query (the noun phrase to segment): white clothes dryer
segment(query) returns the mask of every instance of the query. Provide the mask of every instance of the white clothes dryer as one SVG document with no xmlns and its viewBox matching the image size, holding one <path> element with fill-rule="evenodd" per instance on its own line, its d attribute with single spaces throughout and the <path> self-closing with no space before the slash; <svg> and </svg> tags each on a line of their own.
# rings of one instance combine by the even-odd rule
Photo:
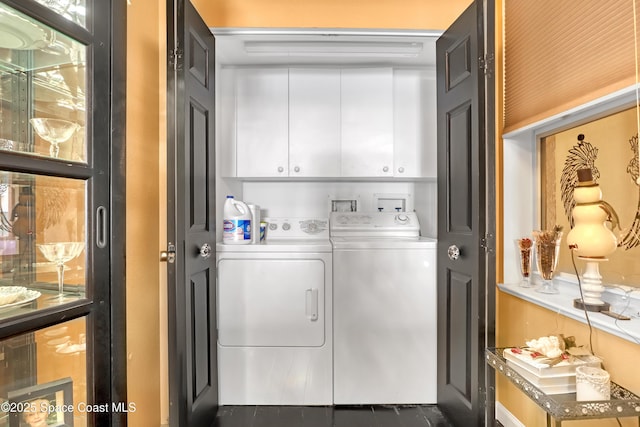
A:
<svg viewBox="0 0 640 427">
<path fill-rule="evenodd" d="M 334 404 L 433 404 L 437 402 L 437 316 L 436 271 L 436 239 L 419 238 L 419 222 L 414 212 L 387 213 L 383 212 L 365 213 L 361 212 L 345 213 L 335 212 L 330 215 L 330 234 L 333 247 L 334 305 Z"/>
<path fill-rule="evenodd" d="M 217 244 L 217 288 L 219 399 L 220 405 L 329 405 L 333 403 L 332 384 L 332 250 L 328 235 L 328 219 L 267 218 L 267 238 L 262 244 L 240 245 Z"/>
</svg>

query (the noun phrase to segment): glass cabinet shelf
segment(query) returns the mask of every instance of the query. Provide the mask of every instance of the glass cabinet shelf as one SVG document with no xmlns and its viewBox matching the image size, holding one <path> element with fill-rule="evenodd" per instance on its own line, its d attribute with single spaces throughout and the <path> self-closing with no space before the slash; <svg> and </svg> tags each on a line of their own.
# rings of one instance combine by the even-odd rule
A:
<svg viewBox="0 0 640 427">
<path fill-rule="evenodd" d="M 512 383 L 547 413 L 547 425 L 552 425 L 549 417 L 555 418 L 555 425 L 559 426 L 562 421 L 585 419 L 594 419 L 628 417 L 640 417 L 640 397 L 628 390 L 611 381 L 611 399 L 604 401 L 576 401 L 576 393 L 571 393 L 548 395 L 542 391 L 509 366 L 503 355 L 504 348 L 486 348 L 485 353 L 486 363 L 497 372 L 505 376 Z"/>
<path fill-rule="evenodd" d="M 0 2 L 0 151 L 26 154 L 82 163 L 87 163 L 86 135 L 88 127 L 86 106 L 87 94 L 87 66 L 88 46 L 64 33 L 46 25 L 27 15 Z M 44 0 L 43 5 L 61 13 L 84 5 L 77 0 Z"/>
<path fill-rule="evenodd" d="M 60 54 L 52 54 L 40 50 L 18 51 L 6 49 L 0 47 L 0 73 L 5 74 L 12 74 L 25 73 L 33 71 L 41 72 L 43 74 L 61 69 L 61 68 L 78 67 L 85 67 L 84 53 L 85 47 L 76 42 L 69 42 L 65 48 L 65 52 Z"/>
</svg>

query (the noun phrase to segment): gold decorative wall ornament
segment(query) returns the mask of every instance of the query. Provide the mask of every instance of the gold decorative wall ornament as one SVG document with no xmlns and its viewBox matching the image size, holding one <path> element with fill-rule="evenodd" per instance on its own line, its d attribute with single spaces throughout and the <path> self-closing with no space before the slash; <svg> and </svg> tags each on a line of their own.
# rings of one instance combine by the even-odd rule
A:
<svg viewBox="0 0 640 427">
<path fill-rule="evenodd" d="M 634 135 L 629 141 L 633 155 L 627 167 L 627 173 L 631 175 L 631 179 L 638 187 L 638 200 L 636 212 L 633 222 L 628 231 L 622 238 L 620 244 L 623 247 L 627 250 L 636 247 L 640 245 L 640 186 L 639 182 L 640 176 L 638 157 L 638 135 Z"/>
</svg>

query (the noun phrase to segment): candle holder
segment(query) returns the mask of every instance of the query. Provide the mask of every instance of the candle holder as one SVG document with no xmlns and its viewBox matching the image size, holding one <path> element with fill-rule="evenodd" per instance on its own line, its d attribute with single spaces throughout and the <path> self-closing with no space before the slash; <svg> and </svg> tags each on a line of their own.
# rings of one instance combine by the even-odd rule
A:
<svg viewBox="0 0 640 427">
<path fill-rule="evenodd" d="M 576 401 L 592 401 L 609 400 L 611 388 L 610 377 L 608 372 L 600 368 L 584 366 L 576 367 Z"/>
</svg>

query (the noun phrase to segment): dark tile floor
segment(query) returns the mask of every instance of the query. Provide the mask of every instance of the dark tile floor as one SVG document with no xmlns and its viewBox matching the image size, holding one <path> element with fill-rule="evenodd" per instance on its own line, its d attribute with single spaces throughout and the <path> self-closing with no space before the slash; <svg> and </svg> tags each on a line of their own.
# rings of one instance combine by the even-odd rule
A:
<svg viewBox="0 0 640 427">
<path fill-rule="evenodd" d="M 454 425 L 449 422 L 435 405 L 407 406 L 388 406 L 348 406 L 326 407 L 272 406 L 223 406 L 219 408 L 216 420 L 212 427 L 450 427 Z"/>
</svg>

